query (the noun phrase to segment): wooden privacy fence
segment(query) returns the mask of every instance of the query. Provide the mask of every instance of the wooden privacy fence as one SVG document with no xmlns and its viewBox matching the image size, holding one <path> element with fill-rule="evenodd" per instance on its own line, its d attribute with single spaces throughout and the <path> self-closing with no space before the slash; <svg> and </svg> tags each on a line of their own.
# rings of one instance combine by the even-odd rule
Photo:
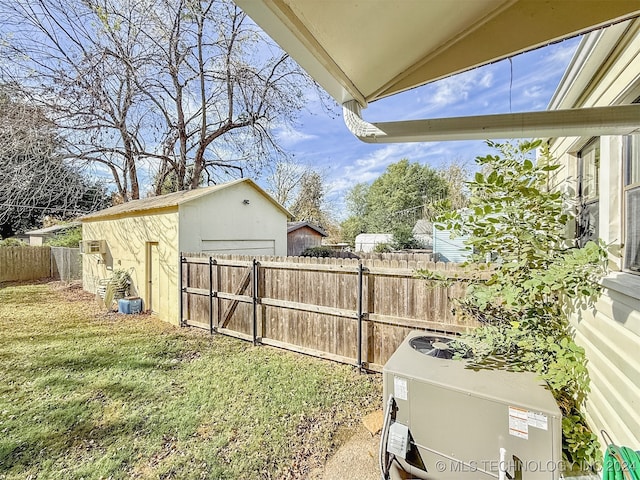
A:
<svg viewBox="0 0 640 480">
<path fill-rule="evenodd" d="M 47 278 L 51 278 L 64 281 L 81 280 L 82 274 L 80 254 L 78 248 L 39 246 L 21 246 L 17 247 L 0 247 L 0 282 L 37 280 Z"/>
<path fill-rule="evenodd" d="M 475 325 L 457 318 L 452 311 L 451 298 L 463 295 L 465 286 L 459 281 L 448 287 L 436 287 L 415 276 L 415 270 L 425 268 L 453 275 L 458 271 L 458 265 L 417 261 L 336 259 L 332 258 L 211 256 L 184 253 L 181 257 L 181 293 L 180 314 L 183 325 L 198 327 L 259 343 L 270 345 L 379 371 L 409 332 L 416 329 L 455 333 L 469 330 Z"/>
<path fill-rule="evenodd" d="M 19 247 L 0 247 L 0 282 L 13 281 L 22 281 L 35 280 L 43 278 L 47 278 L 51 276 L 51 254 L 50 247 L 46 246 L 31 247 L 29 246 Z"/>
</svg>

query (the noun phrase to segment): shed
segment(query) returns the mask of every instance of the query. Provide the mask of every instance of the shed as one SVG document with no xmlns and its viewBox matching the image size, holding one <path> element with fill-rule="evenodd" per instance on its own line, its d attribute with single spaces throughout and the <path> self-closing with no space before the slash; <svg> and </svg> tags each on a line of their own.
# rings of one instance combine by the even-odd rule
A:
<svg viewBox="0 0 640 480">
<path fill-rule="evenodd" d="M 128 202 L 82 217 L 83 243 L 96 247 L 83 255 L 83 289 L 95 294 L 100 280 L 109 277 L 114 269 L 122 269 L 131 273 L 133 293 L 143 298 L 143 308 L 157 313 L 161 319 L 174 323 L 179 322 L 179 252 L 204 252 L 215 254 L 286 255 L 287 221 L 290 217 L 290 213 L 249 178 L 236 181 L 195 190 L 180 192 Z"/>
<path fill-rule="evenodd" d="M 306 221 L 299 222 L 289 222 L 287 228 L 287 256 L 298 256 L 308 248 L 317 247 L 321 246 L 322 242 L 322 239 L 328 236 L 324 230 L 318 226 Z"/>
<path fill-rule="evenodd" d="M 71 222 L 71 223 L 55 225 L 52 226 L 34 230 L 26 231 L 25 234 L 28 238 L 29 245 L 34 246 L 42 246 L 46 241 L 67 230 L 73 228 L 80 226 L 80 222 Z"/>
</svg>

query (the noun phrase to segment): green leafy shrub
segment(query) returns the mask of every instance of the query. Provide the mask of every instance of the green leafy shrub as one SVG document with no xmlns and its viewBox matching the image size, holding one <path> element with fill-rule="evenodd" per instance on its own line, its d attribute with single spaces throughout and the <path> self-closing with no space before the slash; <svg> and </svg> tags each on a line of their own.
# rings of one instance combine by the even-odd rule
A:
<svg viewBox="0 0 640 480">
<path fill-rule="evenodd" d="M 78 226 L 66 230 L 56 235 L 51 239 L 47 241 L 47 245 L 58 247 L 78 248 L 80 243 L 82 239 L 82 226 Z"/>
<path fill-rule="evenodd" d="M 535 164 L 528 155 L 542 144 L 539 140 L 516 145 L 488 143 L 499 151 L 499 155 L 489 155 L 476 159 L 485 173 L 477 173 L 469 184 L 471 196 L 469 209 L 463 213 L 451 212 L 439 218 L 439 222 L 456 234 L 469 236 L 468 244 L 474 252 L 467 268 L 475 271 L 477 263 L 490 258 L 497 259 L 495 263 L 486 265 L 486 277 L 470 275 L 466 277 L 469 282 L 466 296 L 455 304 L 459 313 L 481 321 L 481 326 L 463 339 L 469 345 L 460 350 L 459 357 L 469 348 L 473 350 L 475 362 L 489 367 L 534 372 L 547 382 L 563 414 L 563 457 L 569 464 L 594 465 L 602 459 L 597 437 L 590 431 L 581 412 L 589 389 L 589 380 L 584 350 L 574 342 L 569 317 L 572 311 L 592 303 L 600 291 L 599 280 L 606 271 L 606 252 L 601 244 L 590 242 L 582 250 L 574 247 L 564 238 L 569 217 L 561 192 L 547 190 L 548 174 L 558 168 L 545 150 Z M 431 282 L 438 282 L 438 278 L 428 271 L 422 275 Z"/>
<path fill-rule="evenodd" d="M 393 237 L 391 246 L 396 250 L 411 249 L 416 249 L 420 247 L 418 240 L 413 236 L 412 226 L 397 226 L 393 232 Z"/>
<path fill-rule="evenodd" d="M 377 253 L 389 253 L 393 251 L 394 250 L 391 244 L 387 243 L 377 243 L 374 247 L 374 252 Z"/>
<path fill-rule="evenodd" d="M 334 250 L 327 246 L 318 246 L 314 247 L 310 247 L 304 250 L 301 254 L 301 256 L 306 257 L 312 257 L 325 258 L 332 257 L 336 256 Z"/>
<path fill-rule="evenodd" d="M 27 243 L 21 240 L 13 238 L 9 238 L 1 240 L 0 241 L 0 247 L 25 247 L 29 246 Z"/>
</svg>

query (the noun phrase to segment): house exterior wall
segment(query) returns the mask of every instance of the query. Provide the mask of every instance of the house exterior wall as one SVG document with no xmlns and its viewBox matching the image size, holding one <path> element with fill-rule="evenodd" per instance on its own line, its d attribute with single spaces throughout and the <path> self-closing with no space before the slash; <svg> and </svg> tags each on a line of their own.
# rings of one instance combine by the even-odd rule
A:
<svg viewBox="0 0 640 480">
<path fill-rule="evenodd" d="M 212 195 L 202 197 L 180 206 L 179 249 L 183 252 L 203 252 L 223 254 L 264 255 L 287 255 L 287 214 L 250 185 L 245 183 L 240 183 L 230 188 L 224 189 Z M 246 199 L 250 203 L 243 203 Z"/>
<path fill-rule="evenodd" d="M 468 236 L 458 236 L 454 238 L 451 238 L 451 231 L 437 228 L 434 228 L 432 245 L 435 261 L 459 263 L 467 261 L 472 252 L 469 247 L 464 244 L 468 240 Z"/>
<path fill-rule="evenodd" d="M 585 348 L 591 380 L 591 389 L 586 408 L 587 419 L 595 431 L 606 430 L 616 443 L 637 448 L 640 444 L 640 313 L 640 276 L 623 271 L 624 240 L 623 169 L 625 136 L 602 136 L 595 139 L 600 148 L 598 203 L 597 212 L 599 216 L 598 235 L 608 245 L 610 273 L 603 280 L 604 292 L 593 309 L 586 309 L 574 315 L 571 320 L 575 328 L 576 341 Z M 640 96 L 640 20 L 617 25 L 612 29 L 590 34 L 583 40 L 566 75 L 556 93 L 551 108 L 569 108 L 612 105 L 630 103 Z M 562 167 L 550 179 L 550 187 L 564 190 L 572 200 L 570 209 L 578 206 L 578 153 L 592 137 L 553 139 L 550 152 L 560 161 Z"/>
<path fill-rule="evenodd" d="M 43 236 L 37 235 L 30 235 L 29 238 L 29 245 L 32 246 L 41 246 L 45 243 L 44 242 Z"/>
<path fill-rule="evenodd" d="M 308 248 L 317 247 L 321 246 L 323 236 L 315 230 L 307 226 L 305 226 L 292 231 L 287 234 L 287 256 L 298 256 Z"/>
<path fill-rule="evenodd" d="M 108 278 L 114 269 L 123 269 L 130 272 L 133 283 L 133 294 L 143 298 L 143 309 L 148 309 L 150 294 L 148 290 L 147 275 L 149 248 L 150 243 L 157 243 L 157 249 L 159 270 L 157 292 L 153 307 L 160 318 L 177 325 L 179 318 L 178 277 L 179 252 L 178 247 L 178 215 L 177 206 L 171 210 L 151 211 L 136 215 L 83 222 L 83 240 L 106 240 L 107 253 L 103 255 L 91 254 L 83 254 L 83 289 L 95 293 L 100 279 Z"/>
</svg>

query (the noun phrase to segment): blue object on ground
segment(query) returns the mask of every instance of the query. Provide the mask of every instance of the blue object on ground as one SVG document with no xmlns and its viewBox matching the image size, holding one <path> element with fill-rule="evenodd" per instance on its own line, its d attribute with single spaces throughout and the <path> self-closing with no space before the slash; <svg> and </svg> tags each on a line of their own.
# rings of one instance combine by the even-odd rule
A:
<svg viewBox="0 0 640 480">
<path fill-rule="evenodd" d="M 131 298 L 124 298 L 118 300 L 118 312 L 125 314 L 136 314 L 141 313 L 142 309 L 142 299 L 137 297 Z"/>
</svg>

